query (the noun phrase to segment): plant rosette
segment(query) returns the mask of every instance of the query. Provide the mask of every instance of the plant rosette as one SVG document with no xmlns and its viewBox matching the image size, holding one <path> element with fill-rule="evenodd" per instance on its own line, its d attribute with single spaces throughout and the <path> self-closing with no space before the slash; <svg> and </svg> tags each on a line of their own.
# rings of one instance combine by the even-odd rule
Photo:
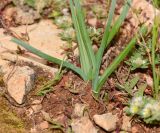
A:
<svg viewBox="0 0 160 133">
<path fill-rule="evenodd" d="M 131 116 L 135 116 L 136 115 L 144 120 L 144 122 L 151 124 L 158 124 L 156 123 L 160 122 L 160 101 L 158 101 L 150 97 L 142 96 L 144 97 L 139 96 L 141 97 L 133 97 L 131 101 L 129 102 L 128 107 L 125 111 L 126 113 L 127 114 Z"/>
</svg>

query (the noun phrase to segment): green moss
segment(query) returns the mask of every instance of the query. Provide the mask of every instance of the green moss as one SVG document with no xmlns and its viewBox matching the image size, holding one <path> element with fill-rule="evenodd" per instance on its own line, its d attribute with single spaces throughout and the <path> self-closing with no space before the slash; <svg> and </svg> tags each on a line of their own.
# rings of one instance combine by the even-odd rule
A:
<svg viewBox="0 0 160 133">
<path fill-rule="evenodd" d="M 25 131 L 24 124 L 22 120 L 16 116 L 16 114 L 12 112 L 9 108 L 10 107 L 7 107 L 5 99 L 0 96 L 0 121 L 1 128 L 0 129 L 0 133 L 25 133 Z"/>
</svg>

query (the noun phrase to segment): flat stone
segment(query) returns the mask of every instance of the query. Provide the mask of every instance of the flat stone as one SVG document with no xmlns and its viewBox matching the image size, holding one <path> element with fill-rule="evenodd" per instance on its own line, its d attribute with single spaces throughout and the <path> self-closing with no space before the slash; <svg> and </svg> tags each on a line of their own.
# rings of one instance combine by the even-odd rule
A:
<svg viewBox="0 0 160 133">
<path fill-rule="evenodd" d="M 108 113 L 106 114 L 98 115 L 94 115 L 93 118 L 96 124 L 105 130 L 109 132 L 114 131 L 116 128 L 116 123 L 117 123 L 119 119 L 118 119 L 117 115 L 112 115 L 112 113 Z"/>
<path fill-rule="evenodd" d="M 41 104 L 42 101 L 40 100 L 35 100 L 31 102 L 33 103 L 32 104 L 36 105 L 34 104 L 38 105 L 36 104 Z"/>
<path fill-rule="evenodd" d="M 153 87 L 153 80 L 151 76 L 146 74 L 143 74 L 144 77 L 148 86 Z"/>
<path fill-rule="evenodd" d="M 74 108 L 73 115 L 77 117 L 81 117 L 84 116 L 84 112 L 86 108 L 86 105 L 84 104 L 76 103 Z"/>
<path fill-rule="evenodd" d="M 98 18 L 92 18 L 88 20 L 88 24 L 93 27 L 96 27 L 97 19 Z"/>
<path fill-rule="evenodd" d="M 34 113 L 39 113 L 41 111 L 42 107 L 42 105 L 40 104 L 36 104 L 38 105 L 32 105 L 31 108 L 33 109 Z"/>
<path fill-rule="evenodd" d="M 57 28 L 53 23 L 51 20 L 43 20 L 38 23 L 26 26 L 20 26 L 15 28 L 11 28 L 12 31 L 19 35 L 26 33 L 26 27 L 27 29 L 27 33 L 29 37 L 29 44 L 34 47 L 54 57 L 61 59 L 63 59 L 63 55 L 61 54 L 63 51 L 61 48 L 65 42 L 61 40 L 59 36 L 57 35 L 62 31 L 58 29 Z M 17 44 L 14 43 L 10 41 L 11 39 L 11 37 L 4 34 L 4 29 L 2 28 L 0 28 L 0 53 L 5 52 L 3 51 L 9 50 L 14 51 L 12 50 L 17 50 Z M 31 59 L 44 64 L 47 62 L 43 61 L 45 60 L 29 52 L 24 52 L 26 53 L 22 55 L 24 56 Z"/>
<path fill-rule="evenodd" d="M 73 119 L 71 125 L 72 129 L 74 133 L 97 133 L 98 131 L 93 125 L 89 118 L 87 117 L 82 117 L 78 119 Z"/>
<path fill-rule="evenodd" d="M 16 15 L 14 15 L 15 23 L 18 24 L 23 24 L 23 25 L 28 24 L 32 24 L 36 21 L 34 20 L 40 19 L 41 15 L 40 17 L 40 14 L 31 8 L 29 11 L 25 11 L 22 9 L 17 7 L 16 10 Z"/>
<path fill-rule="evenodd" d="M 6 83 L 8 92 L 11 97 L 19 104 L 22 104 L 24 102 L 25 98 L 25 97 L 32 89 L 34 84 L 35 74 L 34 70 L 27 66 L 22 67 L 16 66 L 12 69 L 8 69 L 8 72 L 6 68 L 7 73 L 4 76 L 4 82 Z"/>
<path fill-rule="evenodd" d="M 135 21 L 139 21 L 139 19 L 142 23 L 144 21 L 148 23 L 146 24 L 153 24 L 154 16 L 154 9 L 156 8 L 154 8 L 152 4 L 150 4 L 145 0 L 133 0 L 132 5 L 132 11 L 133 9 L 136 10 L 141 10 L 140 14 L 138 14 L 138 19 L 136 15 L 137 15 L 136 13 L 132 12 L 133 18 L 137 20 Z M 160 11 L 156 9 L 157 10 L 155 10 L 157 15 L 158 13 L 159 15 Z"/>
<path fill-rule="evenodd" d="M 42 130 L 50 128 L 49 127 L 49 125 L 47 121 L 45 121 L 41 122 L 38 126 L 38 128 Z"/>
<path fill-rule="evenodd" d="M 121 129 L 125 131 L 130 132 L 131 130 L 131 120 L 130 122 L 131 118 L 132 117 L 126 116 L 124 113 L 122 120 L 123 118 L 123 121 Z"/>
<path fill-rule="evenodd" d="M 3 69 L 7 68 L 9 63 L 10 62 L 2 59 L 0 59 L 0 66 L 3 73 Z"/>
<path fill-rule="evenodd" d="M 22 62 L 26 62 L 30 64 L 34 64 L 33 65 L 41 68 L 45 71 L 50 72 L 53 76 L 55 73 L 56 71 L 57 73 L 57 68 L 51 67 L 46 65 L 41 62 L 41 63 L 36 61 L 32 59 L 30 59 L 26 57 L 20 56 L 22 55 L 17 55 L 9 53 L 1 53 L 0 56 L 0 68 L 1 66 L 2 70 L 5 70 L 9 63 L 12 62 L 17 62 L 17 58 L 18 60 L 18 61 Z"/>
</svg>

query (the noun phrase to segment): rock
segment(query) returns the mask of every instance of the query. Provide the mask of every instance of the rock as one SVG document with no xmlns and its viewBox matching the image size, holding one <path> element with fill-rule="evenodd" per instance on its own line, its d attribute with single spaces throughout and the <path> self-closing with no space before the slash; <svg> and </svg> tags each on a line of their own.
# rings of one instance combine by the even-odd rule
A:
<svg viewBox="0 0 160 133">
<path fill-rule="evenodd" d="M 10 24 L 13 23 L 13 17 L 16 13 L 17 10 L 16 7 L 7 7 L 9 8 L 5 8 L 2 15 L 3 19 Z"/>
<path fill-rule="evenodd" d="M 3 19 L 4 19 L 11 24 L 13 23 L 13 20 L 15 24 L 25 25 L 25 24 L 29 25 L 27 24 L 32 24 L 36 21 L 34 20 L 40 19 L 41 15 L 40 17 L 40 14 L 31 8 L 21 7 L 7 7 L 3 12 Z"/>
<path fill-rule="evenodd" d="M 153 87 L 153 80 L 151 76 L 146 74 L 143 74 L 144 77 L 148 86 Z"/>
<path fill-rule="evenodd" d="M 139 131 L 137 127 L 135 126 L 133 126 L 132 129 L 132 131 L 130 132 L 135 133 L 139 133 Z"/>
<path fill-rule="evenodd" d="M 132 9 L 137 10 L 141 10 L 141 11 L 138 15 L 138 20 L 137 17 L 137 13 L 136 15 L 133 11 L 132 13 L 132 17 L 136 20 L 136 24 L 138 24 L 139 24 L 139 22 L 137 23 L 137 21 L 138 21 L 143 22 L 144 20 L 146 24 L 147 22 L 147 25 L 153 24 L 154 16 L 154 12 L 156 12 L 156 14 L 159 14 L 160 12 L 159 10 L 154 8 L 152 4 L 150 4 L 145 0 L 133 0 L 132 5 Z M 134 22 L 133 24 L 135 25 Z"/>
<path fill-rule="evenodd" d="M 43 20 L 38 23 L 32 25 L 28 25 L 27 28 L 27 33 L 30 39 L 29 42 L 30 45 L 54 57 L 61 59 L 63 59 L 63 55 L 61 53 L 64 51 L 60 48 L 63 46 L 64 42 L 65 41 L 62 41 L 58 35 L 61 31 L 62 30 L 57 29 L 57 28 L 53 23 L 51 20 Z M 11 37 L 4 34 L 5 30 L 2 28 L 0 28 L 0 49 L 0 53 L 4 53 L 4 51 L 8 50 L 10 51 L 17 50 L 17 45 L 14 43 L 10 41 Z M 25 52 L 22 56 L 28 59 L 31 59 L 38 62 L 45 64 L 46 64 L 46 61 L 43 59 L 29 52 Z M 26 33 L 26 26 L 18 26 L 20 27 L 12 28 L 11 29 L 12 31 L 21 36 L 22 33 Z"/>
<path fill-rule="evenodd" d="M 49 127 L 49 125 L 47 121 L 44 121 L 42 122 L 38 125 L 39 130 L 40 129 L 41 130 L 48 129 Z"/>
<path fill-rule="evenodd" d="M 41 104 L 42 100 L 35 100 L 31 102 L 33 103 L 31 104 Z"/>
<path fill-rule="evenodd" d="M 34 20 L 40 19 L 40 14 L 33 10 L 34 9 L 30 9 L 27 11 L 25 11 L 20 8 L 17 8 L 16 13 L 15 17 L 14 15 L 15 23 L 18 24 L 23 24 L 21 25 L 28 24 L 32 24 L 36 21 Z"/>
<path fill-rule="evenodd" d="M 55 118 L 54 119 L 55 122 L 59 123 L 63 126 L 65 127 L 66 123 L 66 121 L 68 118 L 65 114 L 61 114 L 59 115 Z"/>
<path fill-rule="evenodd" d="M 55 73 L 56 71 L 57 73 L 57 68 L 55 68 L 45 65 L 44 64 L 28 58 L 24 57 L 21 55 L 17 55 L 9 53 L 1 53 L 0 62 L 0 66 L 3 68 L 1 69 L 5 69 L 7 65 L 11 62 L 17 62 L 17 57 L 18 59 L 18 61 L 22 62 L 26 62 L 30 64 L 34 64 L 33 65 L 41 68 L 45 71 L 50 72 L 53 76 Z"/>
<path fill-rule="evenodd" d="M 98 49 L 97 45 L 93 45 L 92 48 L 95 54 L 96 52 L 97 54 Z"/>
<path fill-rule="evenodd" d="M 131 121 L 130 120 L 132 119 L 124 114 L 122 119 L 123 119 L 122 127 L 121 128 L 122 130 L 130 132 L 131 130 Z"/>
<path fill-rule="evenodd" d="M 93 27 L 96 27 L 97 19 L 98 18 L 92 18 L 88 20 L 88 24 Z"/>
<path fill-rule="evenodd" d="M 34 127 L 30 129 L 30 133 L 37 133 L 38 132 L 36 128 Z"/>
<path fill-rule="evenodd" d="M 42 107 L 42 105 L 40 104 L 36 105 L 32 105 L 31 108 L 33 109 L 34 113 L 37 113 L 41 111 Z"/>
<path fill-rule="evenodd" d="M 108 113 L 106 114 L 98 115 L 94 115 L 93 118 L 96 124 L 101 127 L 105 130 L 109 132 L 114 131 L 116 128 L 116 123 L 117 123 L 119 119 L 118 119 L 117 115 L 112 115 L 112 113 Z"/>
<path fill-rule="evenodd" d="M 51 6 L 51 5 L 53 1 L 54 0 L 34 0 L 36 1 L 32 0 L 12 0 L 17 7 L 20 7 L 25 8 L 25 7 L 27 4 L 35 9 L 37 9 L 35 10 L 39 13 L 42 13 L 43 9 L 49 6 Z"/>
<path fill-rule="evenodd" d="M 86 105 L 82 104 L 76 103 L 74 108 L 73 115 L 77 117 L 77 116 L 80 117 L 84 116 L 84 112 L 86 108 Z"/>
<path fill-rule="evenodd" d="M 8 69 L 9 63 L 9 61 L 4 60 L 0 59 L 0 66 L 2 74 L 3 72 L 7 67 Z"/>
<path fill-rule="evenodd" d="M 34 113 L 32 108 L 28 108 L 30 109 L 27 109 L 25 115 L 26 113 L 27 117 L 31 117 L 33 114 Z"/>
<path fill-rule="evenodd" d="M 69 10 L 68 8 L 64 8 L 63 10 L 62 8 L 62 12 L 64 16 L 69 16 L 70 15 Z"/>
<path fill-rule="evenodd" d="M 15 66 L 15 69 L 8 69 L 8 72 L 6 68 L 7 73 L 4 76 L 4 82 L 5 82 L 7 86 L 7 90 L 9 94 L 18 104 L 22 104 L 24 102 L 25 98 L 25 97 L 32 89 L 34 84 L 35 74 L 34 70 L 27 66 L 19 67 L 20 66 Z"/>
<path fill-rule="evenodd" d="M 97 133 L 98 131 L 93 125 L 89 118 L 87 117 L 82 117 L 78 119 L 73 119 L 72 123 L 71 124 L 72 129 L 74 133 Z"/>
</svg>

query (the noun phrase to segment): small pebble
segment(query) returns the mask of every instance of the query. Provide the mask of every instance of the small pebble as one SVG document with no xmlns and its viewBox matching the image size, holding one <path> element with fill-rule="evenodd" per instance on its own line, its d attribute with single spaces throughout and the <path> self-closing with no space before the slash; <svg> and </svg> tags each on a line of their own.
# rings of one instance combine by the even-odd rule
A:
<svg viewBox="0 0 160 133">
<path fill-rule="evenodd" d="M 42 107 L 42 105 L 40 104 L 38 105 L 32 105 L 31 108 L 33 109 L 34 113 L 37 113 L 41 111 Z"/>
<path fill-rule="evenodd" d="M 49 125 L 47 121 L 45 121 L 41 122 L 38 126 L 38 128 L 42 130 L 50 128 L 49 127 Z"/>
</svg>

